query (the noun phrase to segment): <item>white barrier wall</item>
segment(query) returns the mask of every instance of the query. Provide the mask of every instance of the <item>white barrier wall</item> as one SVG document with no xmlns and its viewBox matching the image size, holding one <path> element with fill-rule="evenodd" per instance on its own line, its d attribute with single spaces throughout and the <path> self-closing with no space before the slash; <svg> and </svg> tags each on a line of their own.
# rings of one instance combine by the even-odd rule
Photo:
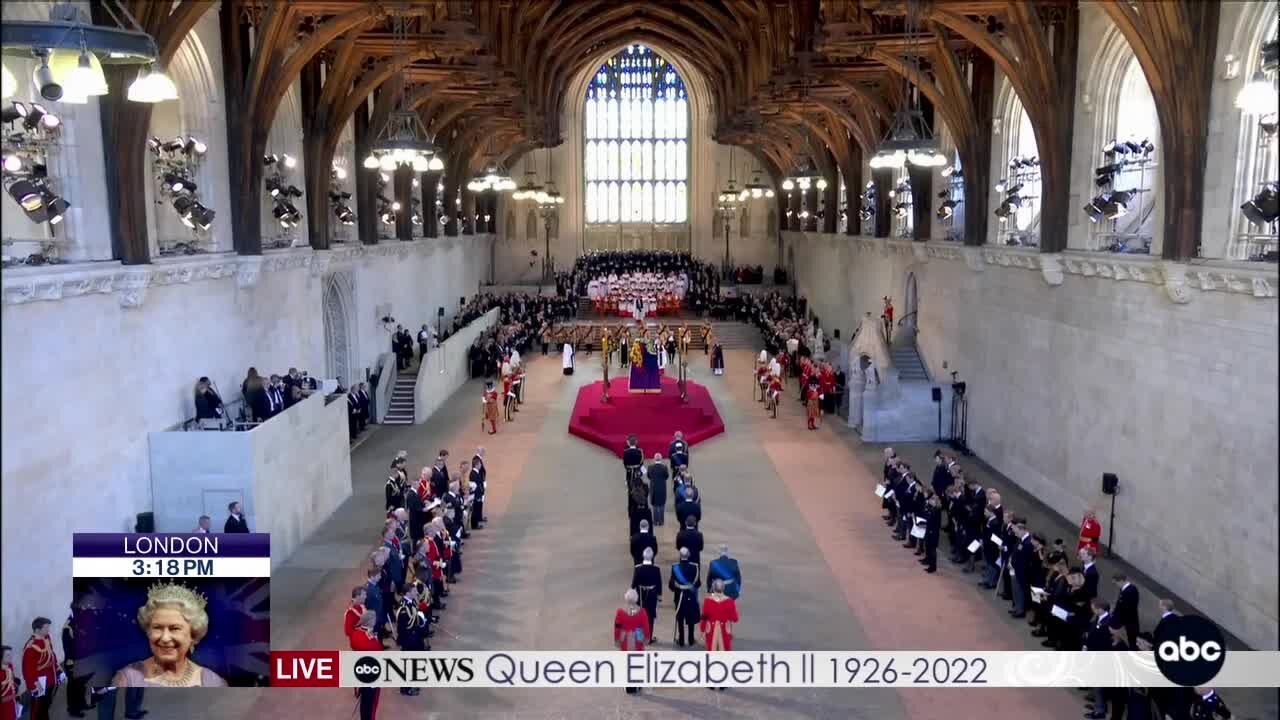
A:
<svg viewBox="0 0 1280 720">
<path fill-rule="evenodd" d="M 324 396 L 315 394 L 272 419 L 247 432 L 154 432 L 149 439 L 153 504 L 158 532 L 191 532 L 200 513 L 210 515 L 215 533 L 222 531 L 230 501 L 241 502 L 251 531 L 271 533 L 272 566 L 284 561 L 352 492 L 346 398 L 327 404 Z"/>
<path fill-rule="evenodd" d="M 399 317 L 432 318 L 438 305 L 454 311 L 461 295 L 473 295 L 488 269 L 484 237 L 460 237 L 371 245 L 347 244 L 326 252 L 300 248 L 243 257 L 228 253 L 165 259 L 150 265 L 125 267 L 113 262 L 4 269 L 0 324 L 4 352 L 0 466 L 2 491 L 3 637 L 25 638 L 34 615 L 58 617 L 70 602 L 71 534 L 78 531 L 132 532 L 136 513 L 153 509 L 148 433 L 170 429 L 194 415 L 193 388 L 197 376 L 213 378 L 227 403 L 239 397 L 239 386 L 249 365 L 268 375 L 294 366 L 322 376 L 331 348 L 348 352 L 351 374 L 361 374 L 389 347 L 389 336 L 378 320 L 380 307 Z M 336 276 L 344 277 L 342 303 L 326 303 L 326 288 Z M 91 504 L 92 512 L 65 512 L 68 503 Z M 193 527 L 200 508 L 192 507 L 185 522 Z M 34 547 L 23 547 L 29 538 L 45 538 Z M 48 532 L 55 517 L 60 532 Z M 326 337 L 326 312 L 333 321 Z"/>
<path fill-rule="evenodd" d="M 796 250 L 798 285 L 827 328 L 851 328 L 866 310 L 879 317 L 882 295 L 892 296 L 899 319 L 910 312 L 906 292 L 909 275 L 918 287 L 919 349 L 934 376 L 949 380 L 952 369 L 969 385 L 969 444 L 978 456 L 1066 518 L 1076 521 L 1090 505 L 1109 510 L 1109 499 L 1100 493 L 1101 474 L 1116 472 L 1122 489 L 1116 500 L 1115 551 L 1256 648 L 1275 647 L 1277 640 L 1277 511 L 1274 485 L 1278 460 L 1278 275 L 1274 265 L 1210 262 L 1182 265 L 1153 258 L 1070 252 L 1050 256 L 1022 249 L 787 233 Z"/>
<path fill-rule="evenodd" d="M 415 424 L 423 423 L 460 387 L 468 381 L 468 351 L 473 341 L 499 321 L 500 308 L 493 308 L 446 340 L 435 350 L 428 353 L 417 375 L 415 387 Z M 480 414 L 479 401 L 477 397 L 477 418 Z"/>
</svg>

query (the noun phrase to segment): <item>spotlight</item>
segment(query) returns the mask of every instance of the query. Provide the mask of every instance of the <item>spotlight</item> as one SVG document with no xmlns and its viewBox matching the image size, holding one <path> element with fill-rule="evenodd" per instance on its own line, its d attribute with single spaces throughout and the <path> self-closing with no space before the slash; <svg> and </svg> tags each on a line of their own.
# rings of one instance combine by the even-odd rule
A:
<svg viewBox="0 0 1280 720">
<path fill-rule="evenodd" d="M 1103 146 L 1103 150 L 1104 154 L 1110 157 L 1114 155 L 1116 151 L 1117 144 L 1114 139 Z"/>
<path fill-rule="evenodd" d="M 390 206 L 393 211 L 399 211 L 401 208 L 401 204 L 397 201 L 393 201 Z"/>
<path fill-rule="evenodd" d="M 70 203 L 62 197 L 49 195 L 53 198 L 46 201 L 48 221 L 51 225 L 57 225 L 63 220 L 66 212 L 70 207 Z"/>
<path fill-rule="evenodd" d="M 195 203 L 190 197 L 184 196 L 179 196 L 173 199 L 172 204 L 175 210 L 184 220 L 191 215 L 193 206 Z"/>
<path fill-rule="evenodd" d="M 32 181 L 23 179 L 10 184 L 7 191 L 29 216 L 43 208 L 44 202 L 40 187 Z"/>
<path fill-rule="evenodd" d="M 1024 187 L 1022 183 L 1018 183 L 1010 187 L 1007 188 L 1006 192 L 1011 195 L 1014 195 Z"/>
<path fill-rule="evenodd" d="M 16 173 L 20 171 L 22 167 L 22 160 L 20 156 L 16 155 L 6 155 L 3 159 L 3 169 L 7 172 L 12 173 Z"/>
<path fill-rule="evenodd" d="M 960 201 L 948 199 L 941 204 L 937 212 L 937 217 L 940 219 L 946 219 L 952 217 L 956 208 Z"/>
<path fill-rule="evenodd" d="M 207 151 L 207 145 L 194 137 L 188 137 L 188 138 L 183 148 L 184 153 L 188 155 L 204 155 Z"/>
<path fill-rule="evenodd" d="M 38 103 L 32 103 L 24 119 L 24 127 L 29 130 L 33 130 L 39 127 L 48 130 L 52 130 L 60 125 L 60 119 L 56 116 L 47 112 L 45 108 Z"/>
<path fill-rule="evenodd" d="M 1105 218 L 1105 214 L 1103 211 L 1102 206 L 1105 202 L 1102 196 L 1097 196 L 1090 201 L 1083 209 L 1092 222 L 1099 222 Z"/>
<path fill-rule="evenodd" d="M 264 166 L 270 166 L 276 163 L 280 160 L 279 156 L 273 154 L 269 154 L 264 156 L 263 160 Z"/>
<path fill-rule="evenodd" d="M 303 192 L 294 185 L 289 185 L 287 189 L 288 194 L 293 197 L 303 197 Z"/>
<path fill-rule="evenodd" d="M 334 171 L 335 177 L 339 180 L 345 180 L 347 176 L 345 169 L 339 166 L 335 166 Z"/>
<path fill-rule="evenodd" d="M 420 187 L 420 182 L 417 178 L 413 178 L 411 182 L 412 186 L 412 187 L 416 188 Z"/>
<path fill-rule="evenodd" d="M 281 159 L 283 160 L 285 167 L 291 169 L 296 167 L 296 159 L 291 156 L 287 154 L 283 154 Z"/>
<path fill-rule="evenodd" d="M 949 199 L 950 195 L 948 190 L 944 190 L 937 192 L 937 197 L 944 200 Z"/>
<path fill-rule="evenodd" d="M 1014 214 L 1014 206 L 1009 202 L 1005 200 L 994 212 L 994 214 L 1003 221 L 1005 221 Z"/>
<path fill-rule="evenodd" d="M 365 169 L 376 169 L 380 167 L 380 163 L 377 157 L 371 154 L 364 159 L 362 164 Z"/>
<path fill-rule="evenodd" d="M 154 136 L 148 137 L 147 143 L 148 149 L 154 154 L 158 154 L 161 150 L 162 144 L 158 137 Z"/>
<path fill-rule="evenodd" d="M 197 186 L 193 181 L 180 175 L 172 173 L 166 173 L 163 177 L 164 182 L 172 192 L 191 192 L 195 190 Z"/>
<path fill-rule="evenodd" d="M 1006 179 L 1002 178 L 995 184 L 994 189 L 998 192 L 1005 192 L 1007 181 Z"/>
<path fill-rule="evenodd" d="M 199 228 L 203 230 L 208 230 L 212 224 L 216 214 L 214 210 L 206 207 L 199 203 L 195 203 L 192 212 L 192 219 Z"/>
<path fill-rule="evenodd" d="M 282 191 L 282 189 L 277 179 L 273 177 L 268 179 L 266 182 L 266 187 L 269 194 L 274 198 L 279 197 Z"/>
<path fill-rule="evenodd" d="M 895 214 L 898 218 L 905 218 L 907 215 L 909 206 L 905 203 L 899 203 L 894 206 Z"/>
<path fill-rule="evenodd" d="M 41 58 L 41 65 L 34 71 L 33 80 L 42 98 L 51 101 L 57 101 L 63 98 L 64 90 L 62 85 L 55 81 L 53 72 L 49 65 L 47 56 Z"/>
<path fill-rule="evenodd" d="M 1273 223 L 1280 217 L 1280 197 L 1277 193 L 1277 186 L 1273 183 L 1268 183 L 1251 199 L 1240 206 L 1242 212 L 1250 223 L 1257 225 L 1265 225 Z"/>
<path fill-rule="evenodd" d="M 30 168 L 29 174 L 32 179 L 41 180 L 48 177 L 47 165 L 40 163 L 33 163 Z"/>
<path fill-rule="evenodd" d="M 14 122 L 20 119 L 25 118 L 29 111 L 28 105 L 20 101 L 13 100 L 9 106 L 0 111 L 0 120 L 6 124 Z"/>
</svg>

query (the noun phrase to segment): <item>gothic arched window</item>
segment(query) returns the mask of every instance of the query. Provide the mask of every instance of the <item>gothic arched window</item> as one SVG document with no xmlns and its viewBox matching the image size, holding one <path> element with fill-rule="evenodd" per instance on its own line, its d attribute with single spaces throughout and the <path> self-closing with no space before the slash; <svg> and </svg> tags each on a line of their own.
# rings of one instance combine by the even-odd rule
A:
<svg viewBox="0 0 1280 720">
<path fill-rule="evenodd" d="M 689 109 L 685 85 L 673 66 L 650 48 L 632 44 L 604 62 L 589 83 L 584 104 L 584 143 L 585 215 L 587 223 L 683 223 L 688 221 Z"/>
</svg>

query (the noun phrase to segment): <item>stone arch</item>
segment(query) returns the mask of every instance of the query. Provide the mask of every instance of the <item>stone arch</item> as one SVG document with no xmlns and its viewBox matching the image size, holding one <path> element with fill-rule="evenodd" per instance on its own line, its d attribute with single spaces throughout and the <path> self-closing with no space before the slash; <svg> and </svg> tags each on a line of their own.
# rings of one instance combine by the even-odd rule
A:
<svg viewBox="0 0 1280 720">
<path fill-rule="evenodd" d="M 1249 116 L 1233 105 L 1231 110 L 1240 121 L 1234 156 L 1234 170 L 1230 208 L 1237 208 L 1251 199 L 1259 190 L 1263 182 L 1274 181 L 1277 176 L 1277 167 L 1269 163 L 1258 147 L 1264 140 L 1258 118 Z M 1242 13 L 1232 35 L 1232 47 L 1245 47 L 1238 80 L 1230 86 L 1232 100 L 1243 84 L 1251 79 L 1255 71 L 1261 69 L 1261 50 L 1264 43 L 1276 37 L 1280 21 L 1275 12 L 1275 3 L 1248 3 Z M 1270 236 L 1270 229 L 1252 227 L 1241 212 L 1231 212 L 1228 239 L 1224 252 L 1202 253 L 1203 257 L 1216 257 L 1222 254 L 1233 260 L 1247 260 L 1259 247 L 1252 247 L 1245 235 Z M 1202 251 L 1209 249 L 1211 233 L 1205 232 L 1202 241 Z M 1277 140 L 1271 139 L 1272 149 Z"/>
<path fill-rule="evenodd" d="M 208 233 L 197 236 L 184 226 L 171 208 L 153 202 L 156 189 L 150 182 L 147 187 L 148 228 L 153 257 L 157 255 L 161 242 L 199 238 L 204 249 L 212 251 L 231 251 L 233 243 L 229 194 L 225 179 L 228 173 L 224 100 L 218 76 L 217 59 L 211 56 L 206 44 L 209 28 L 217 32 L 217 14 L 207 14 L 183 39 L 166 68 L 177 89 L 178 100 L 155 105 L 150 114 L 149 134 L 164 140 L 177 136 L 193 136 L 205 142 L 209 150 L 201 159 L 195 178 L 198 201 L 215 211 L 216 219 Z M 144 154 L 144 167 L 151 169 L 152 157 L 145 147 L 138 150 Z"/>
<path fill-rule="evenodd" d="M 1010 176 L 1009 161 L 1020 155 L 1039 157 L 1038 145 L 1030 115 L 1026 111 L 1012 83 L 1006 79 L 1000 84 L 995 103 L 994 117 L 999 120 L 999 125 L 992 133 L 1001 139 L 992 143 L 992 185 Z M 1004 231 L 1025 233 L 1029 238 L 1038 238 L 1040 222 L 1040 197 L 1044 191 L 1037 172 L 1031 190 L 1023 195 L 1036 197 L 1028 213 L 1015 215 L 1010 223 L 1001 223 L 997 220 L 989 223 L 989 241 L 1002 244 L 999 234 Z M 986 211 L 991 214 L 1000 206 L 1006 196 L 1002 191 L 986 191 L 990 204 Z M 959 163 L 958 152 L 955 163 Z"/>
<path fill-rule="evenodd" d="M 286 172 L 288 183 L 305 189 L 306 178 L 303 138 L 303 122 L 298 85 L 294 83 L 290 85 L 281 101 L 265 145 L 265 154 L 288 154 L 296 159 L 296 166 Z M 266 198 L 260 203 L 261 211 L 262 237 L 265 249 L 280 238 L 289 238 L 294 246 L 307 244 L 309 236 L 309 221 L 305 197 L 292 200 L 302 213 L 301 224 L 284 232 L 272 216 L 274 205 Z M 268 167 L 263 174 L 263 183 L 273 172 Z M 265 193 L 265 183 L 257 186 L 257 192 Z M 254 159 L 261 164 L 261 158 Z"/>
<path fill-rule="evenodd" d="M 1161 251 L 1161 230 L 1163 226 L 1163 205 L 1160 191 L 1163 187 L 1162 169 L 1158 159 L 1163 151 L 1160 132 L 1161 120 L 1150 90 L 1150 84 L 1133 49 L 1118 28 L 1112 25 L 1108 29 L 1093 58 L 1083 101 L 1086 112 L 1092 112 L 1093 120 L 1092 142 L 1087 149 L 1090 169 L 1101 164 L 1103 146 L 1117 137 L 1124 103 L 1126 79 L 1132 78 L 1131 73 L 1137 73 L 1146 83 L 1145 90 L 1155 124 L 1151 139 L 1156 146 L 1155 155 L 1157 159 L 1155 170 L 1142 180 L 1148 191 L 1142 199 L 1142 212 L 1129 215 L 1127 226 L 1140 234 L 1143 228 L 1149 228 L 1152 236 L 1151 255 L 1159 255 Z M 1089 187 L 1080 189 L 1084 197 L 1092 197 L 1096 194 L 1092 171 L 1087 176 Z M 1092 248 L 1095 243 L 1092 239 L 1088 245 Z"/>
<path fill-rule="evenodd" d="M 325 276 L 322 298 L 322 310 L 326 364 L 326 378 L 339 378 L 346 386 L 361 380 L 354 374 L 351 323 L 354 296 L 351 273 L 345 270 L 331 273 Z"/>
</svg>

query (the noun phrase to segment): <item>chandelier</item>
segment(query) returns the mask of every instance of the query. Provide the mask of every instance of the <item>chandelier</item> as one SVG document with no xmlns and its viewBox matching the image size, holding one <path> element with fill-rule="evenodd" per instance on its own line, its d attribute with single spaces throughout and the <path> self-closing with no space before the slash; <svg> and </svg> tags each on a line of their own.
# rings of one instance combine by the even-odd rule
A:
<svg viewBox="0 0 1280 720">
<path fill-rule="evenodd" d="M 880 144 L 877 153 L 868 163 L 873 169 L 901 168 L 907 163 L 920 167 L 941 167 L 947 164 L 946 156 L 939 152 L 937 143 L 920 107 L 918 95 L 908 79 L 904 77 L 905 95 L 908 99 L 905 107 L 895 112 L 888 132 Z M 907 52 L 904 58 L 905 64 L 923 74 L 920 49 L 920 9 L 918 0 L 908 0 L 905 21 L 907 41 Z"/>
<path fill-rule="evenodd" d="M 743 200 L 748 194 L 752 199 L 767 198 L 773 198 L 775 194 L 774 190 L 769 186 L 763 183 L 761 179 L 761 170 L 757 167 L 754 171 L 752 180 L 746 184 L 744 191 Z"/>
<path fill-rule="evenodd" d="M 558 213 L 560 205 L 564 204 L 565 200 L 557 190 L 553 179 L 554 175 L 549 147 L 546 151 L 548 166 L 548 182 L 545 188 L 536 190 L 532 196 L 538 207 L 539 212 L 545 219 Z"/>
<path fill-rule="evenodd" d="M 799 166 L 796 171 L 785 179 L 782 185 L 783 190 L 789 192 L 799 187 L 801 191 L 808 191 L 811 187 L 815 187 L 819 190 L 825 190 L 828 185 L 827 181 L 815 168 L 810 157 L 804 165 Z"/>
<path fill-rule="evenodd" d="M 33 58 L 40 62 L 31 79 L 44 101 L 85 104 L 90 96 L 105 96 L 109 92 L 102 65 L 145 65 L 128 89 L 127 99 L 137 102 L 155 103 L 178 98 L 176 87 L 157 62 L 159 54 L 154 38 L 146 33 L 119 0 L 106 0 L 98 4 L 115 24 L 97 25 L 87 20 L 83 9 L 69 2 L 57 3 L 49 10 L 49 21 L 6 20 L 0 30 L 0 44 L 5 55 Z M 2 70 L 3 98 L 11 97 L 17 91 L 17 78 L 5 65 Z"/>
<path fill-rule="evenodd" d="M 517 186 L 514 180 L 501 168 L 492 166 L 482 175 L 478 175 L 467 183 L 467 187 L 471 192 L 476 193 L 492 190 L 496 192 L 502 192 L 516 190 Z"/>
<path fill-rule="evenodd" d="M 722 215 L 732 216 L 740 200 L 744 200 L 749 191 L 743 190 L 741 194 L 737 188 L 734 176 L 734 160 L 735 148 L 731 146 L 730 161 L 730 176 L 727 185 L 718 197 L 717 209 Z"/>
<path fill-rule="evenodd" d="M 410 167 L 415 172 L 442 171 L 445 167 L 438 148 L 430 141 L 429 136 L 417 112 L 405 107 L 405 92 L 404 69 L 401 73 L 402 78 L 396 109 L 392 112 L 372 143 L 370 154 L 362 161 L 365 168 L 391 172 L 400 167 Z M 403 15 L 397 15 L 393 20 L 393 37 L 402 45 L 408 46 L 407 18 Z"/>
</svg>

